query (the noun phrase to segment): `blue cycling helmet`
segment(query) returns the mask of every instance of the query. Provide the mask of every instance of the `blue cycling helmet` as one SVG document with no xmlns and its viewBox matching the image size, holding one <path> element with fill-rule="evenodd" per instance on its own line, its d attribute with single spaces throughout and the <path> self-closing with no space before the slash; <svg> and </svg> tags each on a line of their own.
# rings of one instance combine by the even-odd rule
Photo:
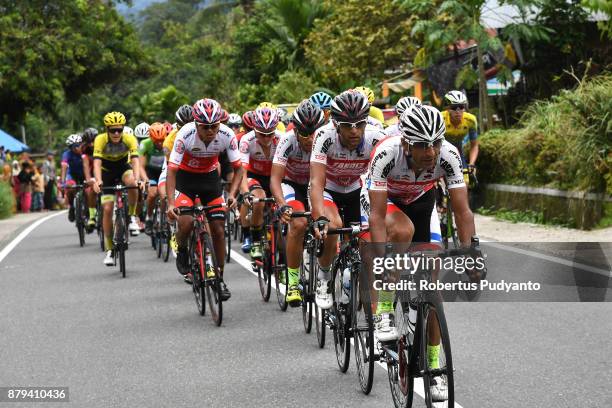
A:
<svg viewBox="0 0 612 408">
<path fill-rule="evenodd" d="M 309 98 L 311 102 L 312 102 L 318 107 L 323 110 L 326 110 L 331 108 L 332 101 L 332 97 L 326 93 L 324 92 L 318 92 L 314 94 Z"/>
</svg>

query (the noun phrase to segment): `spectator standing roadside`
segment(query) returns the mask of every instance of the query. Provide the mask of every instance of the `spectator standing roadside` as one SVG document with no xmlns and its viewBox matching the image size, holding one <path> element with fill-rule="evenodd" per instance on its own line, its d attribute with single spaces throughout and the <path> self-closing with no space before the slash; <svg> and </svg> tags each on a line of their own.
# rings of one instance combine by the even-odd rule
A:
<svg viewBox="0 0 612 408">
<path fill-rule="evenodd" d="M 50 210 L 53 209 L 53 205 L 55 202 L 55 195 L 56 169 L 55 164 L 54 155 L 53 151 L 48 151 L 46 160 L 43 163 L 42 168 L 42 172 L 44 180 L 45 185 L 44 200 L 44 207 Z"/>
<path fill-rule="evenodd" d="M 44 205 L 44 194 L 45 188 L 44 177 L 42 173 L 42 164 L 39 164 L 35 169 L 33 180 L 32 210 L 33 211 L 41 211 L 45 208 Z"/>
<path fill-rule="evenodd" d="M 18 212 L 19 211 L 20 205 L 19 201 L 20 193 L 20 186 L 19 175 L 21 171 L 21 167 L 17 160 L 13 160 L 11 167 L 12 168 L 10 182 L 17 207 Z"/>
<path fill-rule="evenodd" d="M 20 203 L 20 208 L 21 212 L 26 213 L 30 212 L 31 205 L 32 201 L 32 187 L 34 175 L 34 171 L 32 165 L 29 161 L 24 161 L 22 165 L 22 169 L 18 176 L 19 181 L 20 185 L 20 195 L 19 199 Z"/>
</svg>

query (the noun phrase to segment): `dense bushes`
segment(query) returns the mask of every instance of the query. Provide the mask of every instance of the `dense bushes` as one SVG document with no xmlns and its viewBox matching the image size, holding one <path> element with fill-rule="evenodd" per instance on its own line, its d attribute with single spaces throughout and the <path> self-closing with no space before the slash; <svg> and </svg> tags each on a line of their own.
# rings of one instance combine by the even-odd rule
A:
<svg viewBox="0 0 612 408">
<path fill-rule="evenodd" d="M 562 92 L 548 101 L 540 101 L 530 105 L 521 119 L 517 128 L 506 130 L 493 129 L 481 137 L 481 153 L 479 159 L 479 177 L 486 182 L 506 183 L 550 187 L 571 190 L 612 193 L 612 74 L 607 74 L 588 80 L 583 80 L 575 90 Z"/>
<path fill-rule="evenodd" d="M 0 181 L 0 219 L 4 219 L 11 216 L 15 205 L 13 192 L 11 187 L 8 183 Z"/>
</svg>

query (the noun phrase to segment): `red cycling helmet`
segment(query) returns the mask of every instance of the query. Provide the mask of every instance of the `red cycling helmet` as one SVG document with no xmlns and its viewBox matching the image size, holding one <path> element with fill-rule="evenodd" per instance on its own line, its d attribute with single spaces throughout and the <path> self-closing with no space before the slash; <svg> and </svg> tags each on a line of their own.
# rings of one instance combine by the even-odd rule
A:
<svg viewBox="0 0 612 408">
<path fill-rule="evenodd" d="M 213 124 L 217 123 L 221 121 L 223 111 L 219 103 L 213 99 L 204 98 L 197 101 L 193 106 L 193 117 L 196 122 L 204 124 Z"/>
</svg>

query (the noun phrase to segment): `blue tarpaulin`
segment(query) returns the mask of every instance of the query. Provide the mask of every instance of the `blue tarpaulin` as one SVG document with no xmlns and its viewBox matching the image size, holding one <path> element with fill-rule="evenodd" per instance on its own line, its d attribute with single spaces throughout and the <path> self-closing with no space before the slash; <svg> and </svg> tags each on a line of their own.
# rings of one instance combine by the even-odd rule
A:
<svg viewBox="0 0 612 408">
<path fill-rule="evenodd" d="M 24 151 L 29 151 L 30 149 L 29 147 L 12 136 L 0 129 L 0 146 L 4 146 L 5 150 L 9 150 L 12 152 L 16 152 L 18 153 Z"/>
</svg>

